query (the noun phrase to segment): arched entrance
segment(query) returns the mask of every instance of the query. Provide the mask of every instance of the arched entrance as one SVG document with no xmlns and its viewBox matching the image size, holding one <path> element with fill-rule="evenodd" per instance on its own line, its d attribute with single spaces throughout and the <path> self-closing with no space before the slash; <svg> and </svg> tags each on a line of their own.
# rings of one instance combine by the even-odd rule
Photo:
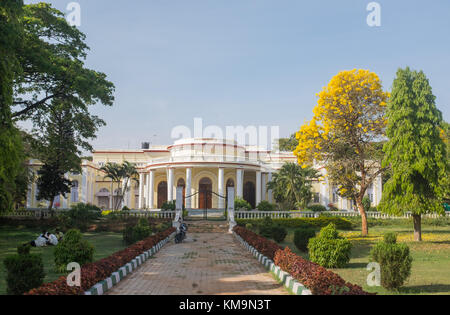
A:
<svg viewBox="0 0 450 315">
<path fill-rule="evenodd" d="M 157 199 L 158 197 L 157 208 L 160 209 L 161 209 L 163 204 L 168 201 L 167 200 L 168 190 L 168 186 L 166 181 L 165 181 L 158 183 Z"/>
<path fill-rule="evenodd" d="M 199 209 L 211 209 L 212 207 L 212 183 L 211 179 L 207 178 L 204 178 L 200 180 L 199 185 Z"/>
<path fill-rule="evenodd" d="M 183 189 L 182 197 L 183 199 L 183 208 L 185 208 L 186 194 L 186 185 L 184 179 L 180 178 L 182 179 L 179 179 L 177 183 L 177 187 L 182 187 Z"/>
<path fill-rule="evenodd" d="M 256 191 L 255 184 L 252 182 L 246 182 L 244 186 L 243 192 L 244 198 L 247 202 L 249 202 L 253 209 L 257 208 L 256 207 Z"/>
</svg>

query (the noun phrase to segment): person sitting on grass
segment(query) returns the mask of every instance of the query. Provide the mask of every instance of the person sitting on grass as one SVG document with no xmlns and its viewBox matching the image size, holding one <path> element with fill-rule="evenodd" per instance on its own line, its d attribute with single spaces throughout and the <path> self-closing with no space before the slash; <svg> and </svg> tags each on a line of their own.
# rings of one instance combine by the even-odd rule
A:
<svg viewBox="0 0 450 315">
<path fill-rule="evenodd" d="M 29 243 L 23 245 L 25 245 L 29 244 L 33 247 L 43 247 L 47 246 L 47 244 L 49 240 L 49 235 L 47 231 L 44 231 L 37 239 Z"/>
</svg>

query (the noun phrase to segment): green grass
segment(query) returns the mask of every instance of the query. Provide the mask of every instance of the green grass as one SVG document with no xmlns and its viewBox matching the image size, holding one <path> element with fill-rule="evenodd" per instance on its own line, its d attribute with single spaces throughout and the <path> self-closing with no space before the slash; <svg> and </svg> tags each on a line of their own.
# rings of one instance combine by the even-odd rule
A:
<svg viewBox="0 0 450 315">
<path fill-rule="evenodd" d="M 437 226 L 423 225 L 423 243 L 417 243 L 413 241 L 413 232 L 411 226 L 404 224 L 404 222 L 397 224 L 394 222 L 389 225 L 371 227 L 369 238 L 362 238 L 359 229 L 352 232 L 341 231 L 341 234 L 351 240 L 354 246 L 350 263 L 346 268 L 331 270 L 338 274 L 347 281 L 361 286 L 368 292 L 377 293 L 381 295 L 402 294 L 420 294 L 427 295 L 431 294 L 444 295 L 450 294 L 450 226 Z M 369 260 L 369 254 L 372 247 L 376 242 L 380 241 L 386 232 L 396 232 L 399 236 L 399 242 L 406 243 L 410 248 L 413 259 L 412 272 L 411 276 L 399 292 L 390 292 L 381 287 L 371 287 L 367 286 L 367 278 L 370 272 L 366 270 Z M 293 243 L 294 229 L 290 229 L 286 239 L 282 246 L 288 246 L 295 252 L 308 260 L 308 255 L 299 251 Z"/>
<path fill-rule="evenodd" d="M 6 272 L 3 261 L 6 256 L 17 253 L 17 246 L 32 241 L 42 232 L 38 229 L 32 229 L 21 227 L 0 226 L 0 295 L 6 295 Z M 85 233 L 84 236 L 95 248 L 94 261 L 107 257 L 116 252 L 126 247 L 122 240 L 122 234 L 116 233 Z M 51 282 L 63 275 L 55 272 L 54 264 L 53 247 L 46 247 L 44 248 L 33 248 L 32 253 L 42 254 L 46 276 L 44 282 Z"/>
</svg>

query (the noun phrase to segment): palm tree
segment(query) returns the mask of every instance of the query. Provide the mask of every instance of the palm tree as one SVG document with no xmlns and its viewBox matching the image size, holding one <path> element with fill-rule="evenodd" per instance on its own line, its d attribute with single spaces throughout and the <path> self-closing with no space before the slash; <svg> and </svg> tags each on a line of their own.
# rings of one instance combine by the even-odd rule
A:
<svg viewBox="0 0 450 315">
<path fill-rule="evenodd" d="M 118 210 L 121 203 L 123 202 L 125 193 L 129 190 L 129 184 L 131 180 L 137 181 L 136 176 L 137 178 L 138 174 L 136 167 L 131 163 L 126 161 L 121 165 L 114 163 L 108 163 L 100 169 L 106 174 L 104 177 L 110 179 L 112 182 L 112 188 L 114 188 L 114 182 L 118 184 L 118 198 L 114 206 L 114 210 Z M 114 189 L 112 189 L 112 199 L 113 197 Z"/>
<path fill-rule="evenodd" d="M 320 177 L 319 173 L 315 170 L 311 168 L 303 168 L 299 165 L 295 163 L 286 163 L 280 170 L 279 172 L 274 174 L 272 181 L 268 183 L 267 188 L 273 191 L 274 199 L 285 208 L 290 209 L 306 207 L 310 202 L 312 198 L 312 183 Z"/>
</svg>

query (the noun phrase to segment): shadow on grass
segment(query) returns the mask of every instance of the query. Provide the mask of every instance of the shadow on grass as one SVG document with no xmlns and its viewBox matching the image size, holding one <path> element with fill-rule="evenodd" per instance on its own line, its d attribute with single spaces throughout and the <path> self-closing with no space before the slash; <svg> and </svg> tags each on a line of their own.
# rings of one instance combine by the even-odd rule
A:
<svg viewBox="0 0 450 315">
<path fill-rule="evenodd" d="M 412 286 L 401 288 L 399 291 L 400 294 L 428 294 L 426 293 L 432 294 L 443 293 L 447 294 L 450 290 L 450 284 L 436 284 L 432 285 Z"/>
</svg>

